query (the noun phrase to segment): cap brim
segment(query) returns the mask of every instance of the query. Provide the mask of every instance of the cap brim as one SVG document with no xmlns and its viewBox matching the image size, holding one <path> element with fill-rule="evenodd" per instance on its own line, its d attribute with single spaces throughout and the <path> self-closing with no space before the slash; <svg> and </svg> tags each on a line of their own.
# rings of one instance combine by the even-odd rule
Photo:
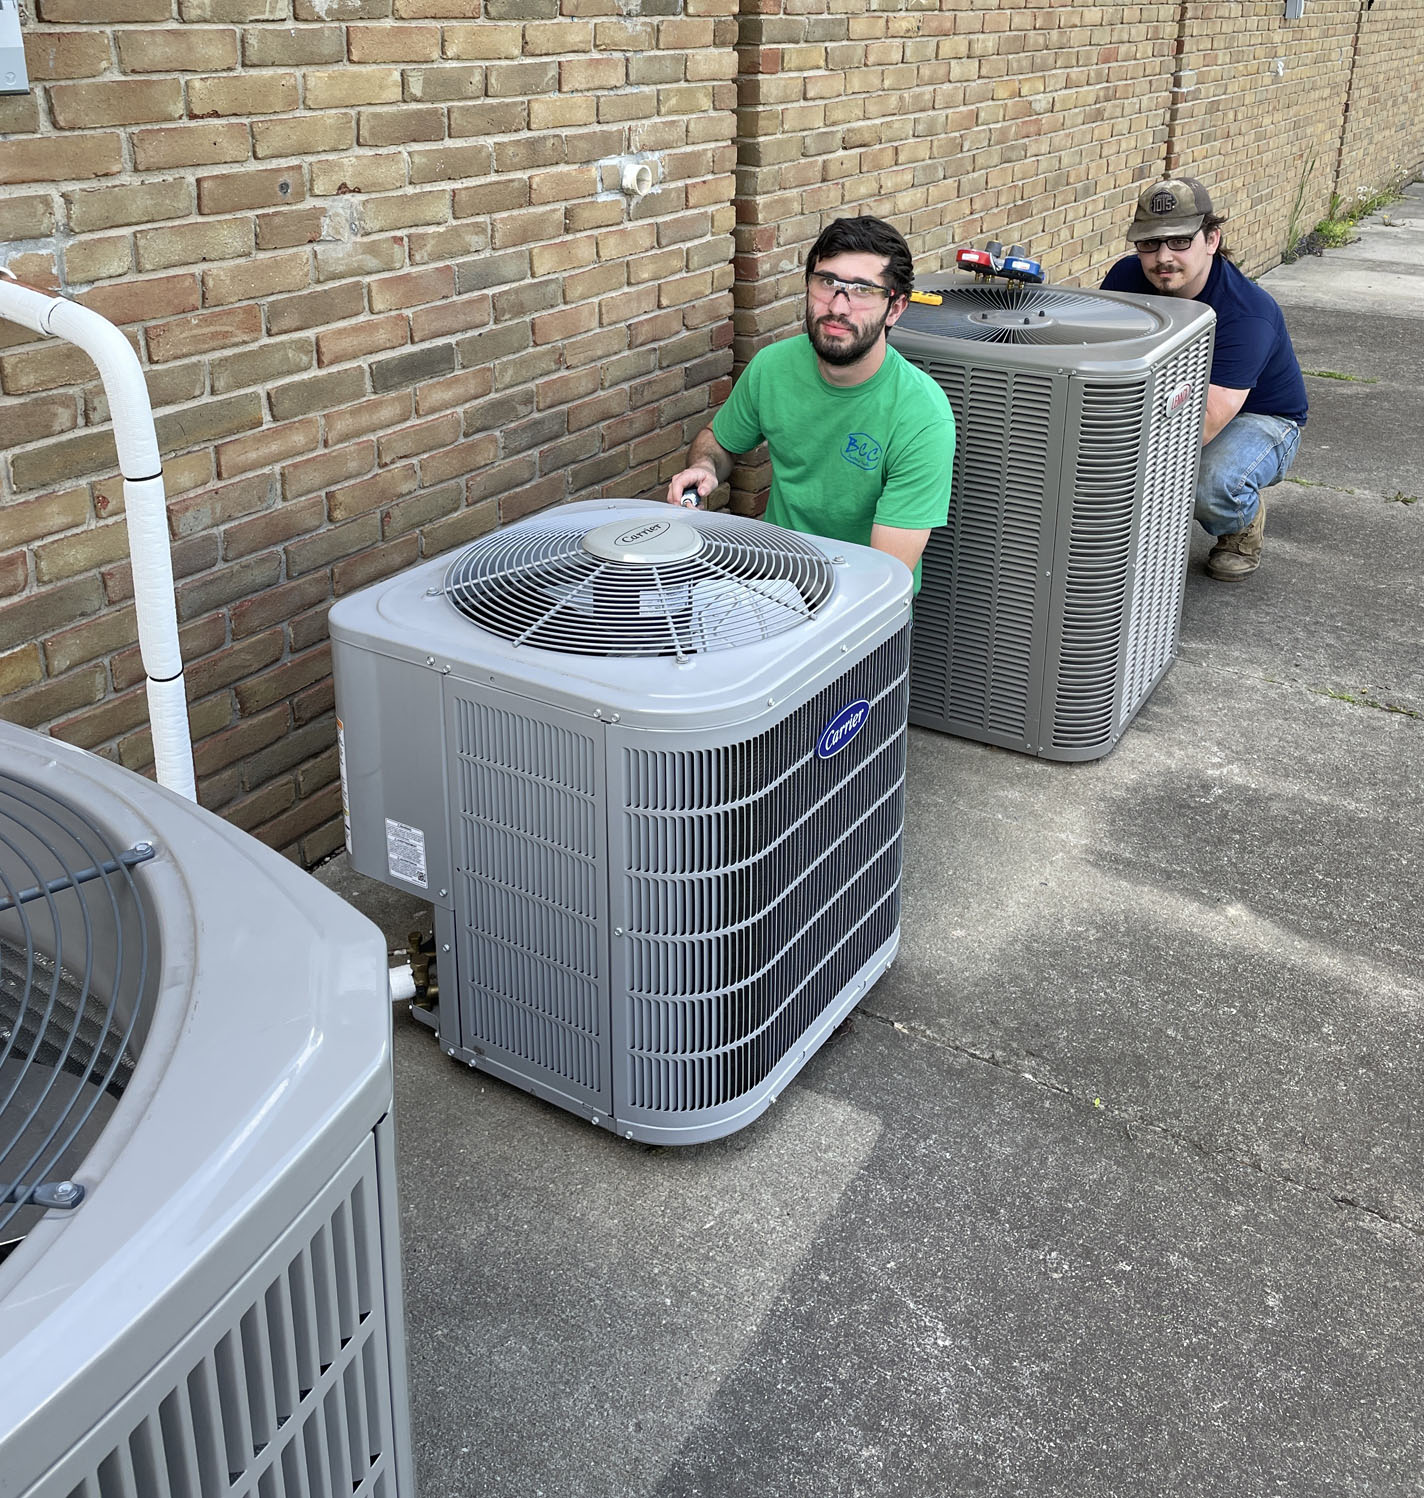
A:
<svg viewBox="0 0 1424 1498">
<path fill-rule="evenodd" d="M 1147 224 L 1132 223 L 1127 233 L 1128 242 L 1135 243 L 1144 239 L 1194 236 L 1204 223 L 1205 215 L 1199 215 L 1176 220 L 1155 220 Z"/>
</svg>

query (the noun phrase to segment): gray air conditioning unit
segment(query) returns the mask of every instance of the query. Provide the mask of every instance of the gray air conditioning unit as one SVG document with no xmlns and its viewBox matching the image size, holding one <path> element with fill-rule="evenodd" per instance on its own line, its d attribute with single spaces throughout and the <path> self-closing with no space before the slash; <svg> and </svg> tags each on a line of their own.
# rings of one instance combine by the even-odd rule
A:
<svg viewBox="0 0 1424 1498">
<path fill-rule="evenodd" d="M 870 549 L 825 542 L 733 516 L 622 500 L 578 503 L 539 514 L 479 540 L 452 563 L 438 559 L 338 602 L 330 613 L 350 854 L 357 870 L 428 898 L 435 906 L 440 1042 L 447 1053 L 631 1139 L 688 1144 L 728 1134 L 757 1118 L 889 963 L 898 945 L 911 577 L 900 564 Z"/>
<path fill-rule="evenodd" d="M 1091 760 L 1110 751 L 1170 665 L 1176 653 L 1215 321 L 1212 310 L 1195 301 L 1034 286 L 995 286 L 956 277 L 930 277 L 922 285 L 944 298 L 940 306 L 912 304 L 890 332 L 894 347 L 938 382 L 950 398 L 958 429 L 950 521 L 929 540 L 915 611 L 910 718 L 915 724 L 1058 761 Z"/>
<path fill-rule="evenodd" d="M 105 760 L 0 722 L 0 1494 L 5 1498 L 353 1498 L 402 1498 L 412 1492 L 391 1124 L 390 998 L 383 938 L 370 923 L 285 860 L 190 803 Z"/>
</svg>

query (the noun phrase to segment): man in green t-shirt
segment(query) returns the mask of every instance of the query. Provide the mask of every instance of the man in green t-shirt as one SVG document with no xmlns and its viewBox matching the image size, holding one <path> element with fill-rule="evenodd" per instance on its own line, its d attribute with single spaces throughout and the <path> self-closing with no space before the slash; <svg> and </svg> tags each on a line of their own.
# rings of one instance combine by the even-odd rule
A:
<svg viewBox="0 0 1424 1498">
<path fill-rule="evenodd" d="M 729 476 L 736 457 L 767 441 L 773 470 L 766 520 L 793 530 L 869 545 L 898 558 L 919 575 L 919 560 L 932 529 L 947 521 L 956 426 L 947 397 L 931 377 L 910 364 L 887 344 L 886 331 L 904 312 L 914 282 L 909 246 L 892 226 L 871 216 L 836 220 L 824 230 L 809 252 L 806 267 L 805 333 L 766 346 L 753 357 L 712 422 L 693 439 L 685 468 L 671 480 L 667 502 L 680 505 L 693 489 L 702 500 Z"/>
</svg>

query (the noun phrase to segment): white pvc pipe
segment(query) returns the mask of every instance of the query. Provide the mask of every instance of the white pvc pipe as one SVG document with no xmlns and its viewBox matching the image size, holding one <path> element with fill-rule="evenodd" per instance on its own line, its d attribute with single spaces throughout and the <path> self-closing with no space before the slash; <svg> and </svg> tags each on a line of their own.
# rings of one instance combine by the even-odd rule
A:
<svg viewBox="0 0 1424 1498">
<path fill-rule="evenodd" d="M 108 402 L 124 486 L 126 520 L 141 654 L 145 674 L 158 782 L 191 800 L 197 800 L 179 641 L 165 498 L 157 439 L 148 392 L 139 360 L 122 332 L 100 315 L 76 303 L 22 285 L 0 267 L 0 316 L 44 335 L 66 340 L 86 352 L 97 366 Z"/>
<path fill-rule="evenodd" d="M 390 996 L 393 1003 L 399 1003 L 414 998 L 416 993 L 416 985 L 411 964 L 407 961 L 391 967 L 389 971 Z"/>
</svg>

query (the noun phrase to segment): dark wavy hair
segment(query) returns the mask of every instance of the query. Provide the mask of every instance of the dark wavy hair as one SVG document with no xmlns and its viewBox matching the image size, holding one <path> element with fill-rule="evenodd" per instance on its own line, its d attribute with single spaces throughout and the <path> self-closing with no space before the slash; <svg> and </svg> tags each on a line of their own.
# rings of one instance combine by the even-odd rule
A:
<svg viewBox="0 0 1424 1498">
<path fill-rule="evenodd" d="M 820 261 L 841 253 L 855 252 L 873 254 L 887 259 L 886 282 L 900 296 L 907 298 L 914 286 L 914 270 L 910 250 L 903 236 L 889 223 L 871 216 L 836 219 L 823 230 L 812 246 L 807 257 L 805 271 L 807 280 Z"/>
<path fill-rule="evenodd" d="M 1222 231 L 1226 222 L 1225 217 L 1214 212 L 1206 215 L 1203 220 L 1201 228 L 1204 237 L 1214 230 Z M 1223 236 L 1219 243 L 1216 252 L 1217 256 L 1231 262 L 1233 258 L 1227 247 Z"/>
</svg>

